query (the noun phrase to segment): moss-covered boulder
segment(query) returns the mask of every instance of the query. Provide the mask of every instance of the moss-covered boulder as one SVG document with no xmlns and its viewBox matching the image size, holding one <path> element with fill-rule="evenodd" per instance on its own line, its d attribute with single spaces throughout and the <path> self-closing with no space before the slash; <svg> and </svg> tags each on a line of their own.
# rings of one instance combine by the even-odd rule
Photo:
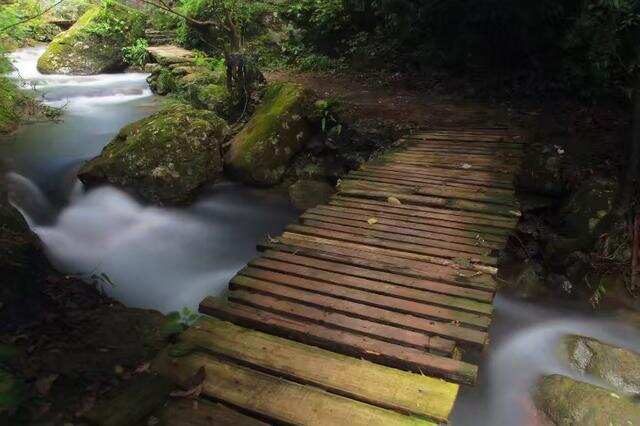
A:
<svg viewBox="0 0 640 426">
<path fill-rule="evenodd" d="M 185 104 L 176 104 L 149 117 L 124 127 L 114 139 L 106 146 L 101 155 L 85 164 L 79 172 L 80 179 L 87 185 L 106 183 L 131 189 L 145 200 L 162 204 L 178 204 L 190 201 L 202 186 L 215 181 L 221 178 L 223 169 L 220 146 L 228 130 L 226 122 L 210 111 L 200 110 Z"/>
<path fill-rule="evenodd" d="M 576 370 L 583 374 L 596 377 L 622 393 L 640 395 L 640 354 L 626 349 L 606 344 L 594 339 L 582 336 L 573 335 L 564 337 L 562 344 L 562 352 L 568 363 Z"/>
<path fill-rule="evenodd" d="M 287 83 L 275 83 L 267 87 L 262 103 L 244 128 L 232 141 L 230 148 L 225 157 L 225 162 L 233 176 L 247 183 L 268 186 L 279 183 L 286 171 L 292 158 L 301 150 L 312 134 L 312 126 L 307 118 L 313 111 L 313 93 L 299 84 Z"/>
<path fill-rule="evenodd" d="M 542 378 L 538 383 L 533 395 L 536 406 L 542 412 L 555 424 L 559 426 L 579 425 L 584 426 L 623 425 L 635 425 L 640 424 L 640 405 L 631 398 L 619 394 L 606 389 L 559 375 L 552 375 Z"/>
<path fill-rule="evenodd" d="M 144 36 L 145 19 L 141 13 L 129 7 L 111 1 L 105 3 L 101 6 L 95 6 L 86 11 L 78 21 L 69 29 L 56 36 L 38 61 L 38 70 L 43 73 L 76 74 L 87 75 L 117 71 L 124 68 L 125 64 L 123 59 L 122 48 L 133 44 L 136 39 Z"/>
<path fill-rule="evenodd" d="M 289 187 L 289 196 L 292 203 L 297 209 L 304 210 L 309 209 L 321 204 L 326 204 L 335 192 L 335 188 L 325 181 L 308 179 L 301 179 Z"/>
</svg>

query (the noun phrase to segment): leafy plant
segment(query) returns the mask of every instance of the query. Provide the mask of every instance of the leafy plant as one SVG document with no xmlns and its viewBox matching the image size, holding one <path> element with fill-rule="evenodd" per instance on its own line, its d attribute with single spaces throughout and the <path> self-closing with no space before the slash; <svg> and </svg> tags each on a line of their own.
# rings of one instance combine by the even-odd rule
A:
<svg viewBox="0 0 640 426">
<path fill-rule="evenodd" d="M 149 46 L 147 40 L 143 38 L 138 38 L 133 45 L 125 47 L 122 50 L 124 59 L 127 64 L 135 66 L 141 67 L 147 62 L 149 54 L 148 53 L 148 48 Z"/>
<path fill-rule="evenodd" d="M 165 322 L 161 328 L 160 333 L 166 338 L 182 333 L 187 328 L 193 325 L 200 318 L 200 314 L 192 310 L 187 307 L 183 307 L 181 311 L 172 312 L 167 315 Z"/>
</svg>

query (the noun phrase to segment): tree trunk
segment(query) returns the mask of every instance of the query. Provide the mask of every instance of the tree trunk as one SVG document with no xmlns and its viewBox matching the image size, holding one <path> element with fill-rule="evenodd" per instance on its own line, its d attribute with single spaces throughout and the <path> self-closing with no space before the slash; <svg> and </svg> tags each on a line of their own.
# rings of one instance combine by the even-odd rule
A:
<svg viewBox="0 0 640 426">
<path fill-rule="evenodd" d="M 633 125 L 631 143 L 628 155 L 628 161 L 627 166 L 625 187 L 624 189 L 627 195 L 627 201 L 632 201 L 638 190 L 638 186 L 640 183 L 640 77 L 638 77 L 634 88 L 633 103 L 633 113 L 632 117 Z"/>
</svg>

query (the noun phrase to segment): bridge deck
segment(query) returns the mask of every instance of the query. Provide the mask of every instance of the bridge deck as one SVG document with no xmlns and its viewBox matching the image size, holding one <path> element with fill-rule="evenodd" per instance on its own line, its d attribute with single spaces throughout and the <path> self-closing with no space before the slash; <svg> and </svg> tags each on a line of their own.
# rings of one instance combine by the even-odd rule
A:
<svg viewBox="0 0 640 426">
<path fill-rule="evenodd" d="M 308 210 L 280 236 L 260 244 L 261 254 L 231 279 L 228 298 L 207 297 L 199 307 L 206 316 L 182 335 L 179 343 L 166 350 L 155 362 L 155 368 L 188 389 L 190 378 L 203 367 L 206 373 L 200 396 L 202 409 L 222 424 L 259 424 L 263 421 L 288 424 L 375 425 L 447 423 L 460 384 L 474 385 L 478 368 L 467 360 L 469 351 L 479 351 L 488 343 L 487 332 L 492 318 L 497 252 L 503 248 L 520 215 L 512 181 L 522 156 L 519 138 L 505 130 L 431 131 L 413 134 L 402 139 L 399 146 L 349 174 L 339 185 L 339 193 L 327 204 Z M 221 402 L 226 406 L 207 403 L 206 399 Z"/>
</svg>

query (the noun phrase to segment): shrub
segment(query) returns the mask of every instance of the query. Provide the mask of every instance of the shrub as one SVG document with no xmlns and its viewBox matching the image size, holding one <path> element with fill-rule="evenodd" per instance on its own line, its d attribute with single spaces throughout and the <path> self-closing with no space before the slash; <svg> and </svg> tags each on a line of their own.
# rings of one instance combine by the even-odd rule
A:
<svg viewBox="0 0 640 426">
<path fill-rule="evenodd" d="M 142 38 L 138 38 L 133 45 L 125 47 L 122 49 L 124 61 L 128 64 L 134 66 L 142 67 L 147 61 L 149 55 L 147 50 L 149 46 L 147 40 Z"/>
</svg>

